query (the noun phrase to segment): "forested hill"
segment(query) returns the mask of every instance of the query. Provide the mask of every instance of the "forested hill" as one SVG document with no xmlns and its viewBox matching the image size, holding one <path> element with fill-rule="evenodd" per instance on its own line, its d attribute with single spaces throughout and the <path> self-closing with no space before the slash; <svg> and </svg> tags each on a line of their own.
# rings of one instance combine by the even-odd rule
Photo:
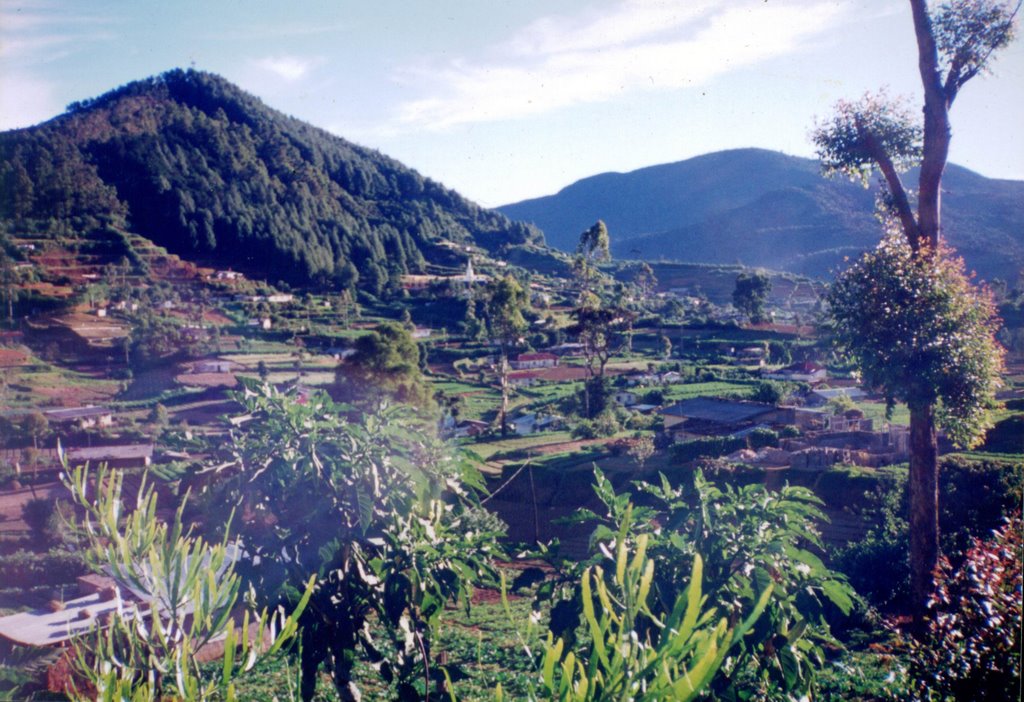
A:
<svg viewBox="0 0 1024 702">
<path fill-rule="evenodd" d="M 580 233 L 600 218 L 608 224 L 613 252 L 619 257 L 744 264 L 822 276 L 843 265 L 843 259 L 875 245 L 881 232 L 873 216 L 873 193 L 849 181 L 822 179 L 817 161 L 759 149 L 741 149 L 708 154 L 680 162 L 649 167 L 628 173 L 607 173 L 583 179 L 552 195 L 498 208 L 510 217 L 534 223 L 544 231 L 549 244 L 567 251 L 575 248 Z M 944 176 L 944 228 L 947 239 L 983 277 L 1015 280 L 1024 264 L 1024 182 L 989 179 L 952 164 Z M 909 183 L 916 174 L 906 174 Z"/>
<path fill-rule="evenodd" d="M 176 69 L 155 78 L 135 82 L 91 100 L 69 106 L 67 113 L 39 126 L 0 134 L 0 215 L 9 229 L 84 233 L 107 225 L 132 230 L 179 254 L 219 262 L 277 280 L 358 286 L 377 294 L 401 273 L 421 271 L 432 261 L 451 263 L 449 242 L 478 245 L 493 251 L 505 246 L 542 242 L 540 231 L 479 206 L 380 153 L 359 146 L 276 111 L 216 75 Z"/>
</svg>

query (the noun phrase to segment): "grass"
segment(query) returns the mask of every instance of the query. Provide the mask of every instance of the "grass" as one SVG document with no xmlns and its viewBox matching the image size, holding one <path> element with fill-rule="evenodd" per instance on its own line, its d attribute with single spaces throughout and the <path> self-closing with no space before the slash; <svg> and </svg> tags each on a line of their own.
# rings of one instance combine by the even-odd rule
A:
<svg viewBox="0 0 1024 702">
<path fill-rule="evenodd" d="M 667 402 L 677 401 L 699 397 L 714 397 L 726 395 L 746 397 L 753 393 L 754 389 L 752 385 L 744 383 L 719 381 L 670 385 L 665 388 L 664 395 Z"/>
<path fill-rule="evenodd" d="M 465 445 L 484 460 L 488 460 L 492 456 L 498 452 L 525 449 L 552 444 L 572 441 L 569 431 L 559 431 L 557 432 L 546 432 L 525 436 L 510 437 L 490 442 L 470 443 Z"/>
<path fill-rule="evenodd" d="M 905 404 L 898 404 L 894 407 L 891 419 L 886 417 L 886 404 L 877 402 L 860 402 L 855 404 L 857 408 L 863 412 L 865 417 L 873 420 L 876 429 L 880 429 L 883 424 L 887 422 L 894 425 L 909 426 L 910 419 L 909 414 L 909 410 Z"/>
</svg>

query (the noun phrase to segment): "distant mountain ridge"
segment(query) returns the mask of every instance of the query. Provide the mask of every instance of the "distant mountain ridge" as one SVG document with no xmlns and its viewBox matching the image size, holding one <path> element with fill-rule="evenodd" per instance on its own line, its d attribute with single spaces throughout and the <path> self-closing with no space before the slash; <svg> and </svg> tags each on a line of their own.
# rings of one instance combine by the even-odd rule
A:
<svg viewBox="0 0 1024 702">
<path fill-rule="evenodd" d="M 573 183 L 556 194 L 498 207 L 508 217 L 533 223 L 544 231 L 548 244 L 569 252 L 575 247 L 580 233 L 600 218 L 607 223 L 616 257 L 715 263 L 740 263 L 824 277 L 842 265 L 843 260 L 877 244 L 881 232 L 873 214 L 873 192 L 843 180 L 822 178 L 817 161 L 754 148 L 716 152 L 674 163 L 653 166 L 626 173 L 603 173 Z M 983 277 L 1015 280 L 1024 264 L 1024 182 L 989 179 L 958 166 L 949 165 L 944 178 L 944 225 L 946 238 Z"/>
<path fill-rule="evenodd" d="M 481 207 L 394 160 L 274 110 L 217 75 L 196 71 L 174 70 L 69 106 L 67 113 L 35 127 L 0 133 L 0 220 L 9 231 L 85 235 L 91 230 L 113 227 L 137 232 L 176 254 L 215 261 L 276 280 L 359 287 L 376 294 L 396 289 L 400 274 L 425 271 L 430 264 L 459 265 L 451 244 L 479 246 L 489 250 L 543 242 L 538 230 Z"/>
</svg>

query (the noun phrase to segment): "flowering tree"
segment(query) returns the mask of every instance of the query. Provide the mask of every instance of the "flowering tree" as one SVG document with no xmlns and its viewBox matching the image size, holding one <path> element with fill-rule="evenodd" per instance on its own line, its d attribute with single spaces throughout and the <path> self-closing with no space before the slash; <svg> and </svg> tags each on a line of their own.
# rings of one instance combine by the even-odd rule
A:
<svg viewBox="0 0 1024 702">
<path fill-rule="evenodd" d="M 932 573 L 939 560 L 936 413 L 939 400 L 947 417 L 961 416 L 967 422 L 959 428 L 978 427 L 975 410 L 966 404 L 984 397 L 990 380 L 972 377 L 967 369 L 959 376 L 970 390 L 956 391 L 935 375 L 917 373 L 923 367 L 934 368 L 928 359 L 943 352 L 954 366 L 963 362 L 958 354 L 921 346 L 914 335 L 921 330 L 937 345 L 970 348 L 954 327 L 944 335 L 931 335 L 928 325 L 957 318 L 950 307 L 920 328 L 912 323 L 919 305 L 927 313 L 933 282 L 936 290 L 954 286 L 979 302 L 983 298 L 944 259 L 941 243 L 941 181 L 951 141 L 950 109 L 966 82 L 988 70 L 993 54 L 1012 41 L 1016 11 L 999 0 L 950 0 L 933 11 L 926 0 L 910 0 L 924 101 L 920 122 L 884 94 L 868 95 L 858 102 L 839 102 L 833 117 L 817 127 L 814 138 L 826 174 L 843 174 L 867 184 L 872 173 L 879 172 L 884 186 L 882 205 L 885 217 L 893 221 L 910 252 L 904 255 L 888 245 L 876 252 L 874 260 L 862 262 L 868 268 L 879 266 L 893 276 L 885 283 L 907 297 L 892 300 L 893 306 L 878 305 L 874 295 L 864 300 L 863 310 L 881 314 L 876 321 L 877 341 L 900 341 L 900 349 L 888 361 L 909 364 L 885 373 L 880 365 L 864 366 L 870 381 L 880 381 L 890 394 L 907 400 L 911 414 L 910 505 L 912 590 L 917 628 L 921 632 L 926 600 L 932 588 Z M 865 316 L 851 307 L 837 317 L 843 338 L 852 340 Z M 916 202 L 901 180 L 900 172 L 913 165 L 920 166 Z M 881 364 L 888 349 L 870 353 L 864 342 L 853 353 L 861 362 L 874 357 Z M 985 363 L 978 368 L 994 373 L 999 363 Z M 855 273 L 849 284 L 855 287 L 862 274 Z M 836 301 L 856 302 L 842 293 Z"/>
</svg>

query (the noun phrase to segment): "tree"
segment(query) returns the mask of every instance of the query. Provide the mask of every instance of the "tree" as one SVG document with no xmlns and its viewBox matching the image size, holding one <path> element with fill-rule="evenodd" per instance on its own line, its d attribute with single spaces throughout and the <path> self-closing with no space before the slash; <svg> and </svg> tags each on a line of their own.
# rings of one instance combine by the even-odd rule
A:
<svg viewBox="0 0 1024 702">
<path fill-rule="evenodd" d="M 609 261 L 611 257 L 609 247 L 610 240 L 607 228 L 603 221 L 598 220 L 593 226 L 581 233 L 573 265 L 573 270 L 579 289 L 579 306 L 591 304 L 593 298 L 598 297 L 594 289 L 594 281 L 598 274 L 596 264 Z"/>
<path fill-rule="evenodd" d="M 652 293 L 657 285 L 657 279 L 650 265 L 645 262 L 640 262 L 635 268 L 633 275 L 633 281 L 639 290 L 642 298 L 646 300 Z"/>
<path fill-rule="evenodd" d="M 988 70 L 993 54 L 1013 40 L 1016 10 L 996 0 L 953 0 L 932 11 L 926 0 L 910 0 L 918 55 L 918 65 L 924 96 L 921 123 L 882 94 L 865 96 L 859 103 L 839 102 L 832 118 L 816 128 L 814 140 L 826 174 L 843 174 L 866 183 L 876 169 L 882 176 L 883 189 L 882 208 L 910 250 L 907 256 L 889 243 L 864 262 L 867 267 L 881 266 L 893 275 L 886 285 L 895 285 L 910 297 L 894 307 L 891 319 L 884 305 L 874 309 L 883 315 L 878 328 L 882 338 L 891 338 L 895 326 L 886 334 L 884 326 L 913 321 L 906 313 L 917 308 L 918 285 L 933 285 L 940 291 L 954 286 L 980 301 L 981 296 L 941 258 L 949 254 L 940 247 L 941 221 L 941 181 L 951 141 L 950 110 L 966 82 Z M 939 557 L 936 402 L 943 399 L 943 411 L 975 416 L 975 410 L 964 403 L 983 401 L 986 392 L 955 393 L 942 398 L 943 391 L 928 382 L 943 382 L 940 377 L 915 372 L 919 363 L 932 364 L 907 350 L 896 355 L 906 365 L 889 375 L 874 378 L 889 381 L 889 392 L 907 398 L 911 416 L 910 501 L 910 556 L 916 633 L 922 634 L 926 602 L 933 587 L 932 576 Z M 900 172 L 912 165 L 919 165 L 915 210 L 911 195 L 901 181 Z M 836 318 L 851 340 L 855 322 L 865 317 L 850 308 L 851 315 Z M 940 346 L 960 340 L 959 330 L 951 327 L 949 336 L 934 339 Z M 924 328 L 949 319 L 939 305 Z M 899 261 L 920 270 L 894 269 Z M 903 331 L 910 333 L 919 328 L 916 323 Z M 962 360 L 955 356 L 949 359 L 958 366 Z M 933 305 L 926 296 L 920 305 Z M 852 286 L 862 277 L 855 273 Z"/>
<path fill-rule="evenodd" d="M 302 619 L 302 699 L 312 700 L 322 667 L 326 668 L 342 701 L 361 699 L 351 675 L 360 652 L 399 699 L 431 698 L 429 686 L 444 678 L 432 663 L 432 637 L 448 602 L 467 605 L 474 581 L 495 577 L 489 560 L 498 553 L 497 532 L 484 527 L 486 511 L 478 504 L 484 481 L 474 465 L 423 429 L 421 419 L 407 406 L 394 405 L 363 413 L 333 402 L 323 393 L 313 392 L 303 403 L 266 385 L 243 378 L 245 391 L 234 396 L 252 420 L 234 437 L 226 458 L 231 467 L 212 489 L 213 505 L 237 506 L 248 557 L 241 566 L 267 599 L 296 597 L 293 584 L 318 574 L 315 590 Z M 388 645 L 381 647 L 371 621 L 379 624 Z"/>
<path fill-rule="evenodd" d="M 640 470 L 643 471 L 647 460 L 651 458 L 655 451 L 654 441 L 651 436 L 646 434 L 633 440 L 627 451 L 628 455 L 640 466 Z"/>
<path fill-rule="evenodd" d="M 502 396 L 499 414 L 500 428 L 503 437 L 507 432 L 506 418 L 508 406 L 508 358 L 510 350 L 517 344 L 520 337 L 527 327 L 523 312 L 529 305 L 527 293 L 515 278 L 509 274 L 490 283 L 487 290 L 486 308 L 491 336 L 499 348 L 499 371 Z"/>
<path fill-rule="evenodd" d="M 771 282 L 768 275 L 759 271 L 745 272 L 737 276 L 733 297 L 733 303 L 737 310 L 748 316 L 751 322 L 755 324 L 764 321 L 764 310 L 768 295 L 771 289 Z"/>
<path fill-rule="evenodd" d="M 49 434 L 50 430 L 49 422 L 46 416 L 39 411 L 35 411 L 28 414 L 22 419 L 21 424 L 23 430 L 32 440 L 34 448 L 38 449 L 39 445 L 39 441 Z"/>
<path fill-rule="evenodd" d="M 671 357 L 673 346 L 671 338 L 663 333 L 658 336 L 659 350 L 659 354 L 663 360 L 667 360 Z"/>
<path fill-rule="evenodd" d="M 331 392 L 337 399 L 357 405 L 375 404 L 385 397 L 422 408 L 433 408 L 432 396 L 420 369 L 420 351 L 418 345 L 404 326 L 393 322 L 384 322 L 374 331 L 358 338 L 354 344 L 355 354 L 338 366 Z"/>
<path fill-rule="evenodd" d="M 14 319 L 14 306 L 19 296 L 19 278 L 14 260 L 0 247 L 0 298 L 6 313 L 7 322 L 12 323 Z"/>
<path fill-rule="evenodd" d="M 582 345 L 587 376 L 584 388 L 585 413 L 588 418 L 598 415 L 604 407 L 603 397 L 606 366 L 612 355 L 620 346 L 616 341 L 619 333 L 630 326 L 633 318 L 633 313 L 620 307 L 583 305 L 573 311 L 576 321 L 571 329 Z"/>
<path fill-rule="evenodd" d="M 782 384 L 769 380 L 762 380 L 757 385 L 751 399 L 757 402 L 774 405 L 780 404 L 786 395 L 785 388 Z"/>
</svg>

